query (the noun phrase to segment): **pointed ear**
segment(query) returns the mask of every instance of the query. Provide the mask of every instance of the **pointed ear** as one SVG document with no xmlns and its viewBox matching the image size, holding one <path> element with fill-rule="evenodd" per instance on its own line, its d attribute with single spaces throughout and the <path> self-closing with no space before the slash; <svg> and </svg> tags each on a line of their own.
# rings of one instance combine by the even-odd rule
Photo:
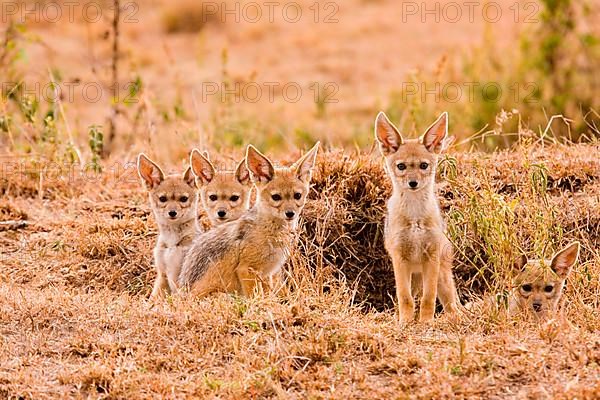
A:
<svg viewBox="0 0 600 400">
<path fill-rule="evenodd" d="M 523 270 L 528 261 L 528 259 L 526 255 L 522 255 L 516 260 L 515 260 L 512 267 L 514 271 L 519 272 Z"/>
<path fill-rule="evenodd" d="M 247 167 L 245 158 L 239 162 L 239 163 L 236 169 L 235 174 L 236 180 L 243 185 L 250 185 L 251 183 L 250 172 Z"/>
<path fill-rule="evenodd" d="M 185 171 L 183 175 L 184 182 L 193 188 L 196 188 L 195 179 L 195 177 L 190 166 Z"/>
<path fill-rule="evenodd" d="M 389 120 L 384 112 L 380 112 L 376 117 L 375 126 L 375 136 L 381 151 L 384 156 L 395 153 L 403 142 L 402 137 L 398 130 Z"/>
<path fill-rule="evenodd" d="M 576 241 L 570 244 L 560 251 L 554 255 L 550 265 L 552 269 L 561 279 L 565 279 L 567 277 L 578 258 L 580 247 L 580 243 Z"/>
<path fill-rule="evenodd" d="M 435 153 L 440 153 L 444 150 L 445 144 L 445 140 L 447 135 L 448 129 L 448 113 L 444 112 L 426 131 L 423 137 L 423 144 L 430 152 Z"/>
<path fill-rule="evenodd" d="M 193 149 L 190 157 L 190 161 L 191 169 L 193 173 L 200 181 L 203 186 L 211 182 L 214 178 L 215 174 L 215 170 L 212 164 L 208 159 L 208 158 L 201 154 L 197 149 Z"/>
<path fill-rule="evenodd" d="M 164 180 L 165 176 L 163 172 L 159 166 L 151 160 L 144 154 L 140 153 L 137 161 L 138 173 L 147 189 L 150 190 L 154 189 L 157 186 Z"/>
<path fill-rule="evenodd" d="M 312 171 L 316 162 L 316 158 L 320 144 L 318 141 L 309 151 L 294 164 L 295 171 L 298 178 L 305 183 L 309 183 L 311 179 L 312 175 Z"/>
<path fill-rule="evenodd" d="M 252 145 L 248 145 L 246 156 L 246 166 L 250 173 L 251 178 L 255 183 L 268 182 L 273 179 L 275 172 L 273 165 L 266 156 L 261 153 Z"/>
</svg>

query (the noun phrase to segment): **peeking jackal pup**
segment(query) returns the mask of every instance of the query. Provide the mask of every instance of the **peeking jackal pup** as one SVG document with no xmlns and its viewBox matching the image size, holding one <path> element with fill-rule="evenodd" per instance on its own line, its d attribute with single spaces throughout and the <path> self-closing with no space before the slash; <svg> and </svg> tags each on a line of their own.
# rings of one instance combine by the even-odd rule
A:
<svg viewBox="0 0 600 400">
<path fill-rule="evenodd" d="M 385 226 L 385 246 L 392 259 L 396 284 L 400 321 L 404 323 L 414 320 L 414 301 L 411 291 L 411 281 L 413 274 L 422 279 L 423 291 L 420 307 L 420 322 L 432 321 L 434 315 L 436 296 L 440 299 L 445 311 L 456 311 L 459 304 L 451 269 L 452 261 L 452 247 L 445 235 L 445 227 L 435 194 L 435 177 L 438 154 L 444 151 L 447 144 L 447 113 L 442 114 L 437 121 L 428 128 L 422 139 L 404 140 L 398 130 L 388 119 L 384 113 L 380 113 L 376 120 L 375 135 L 385 159 L 385 168 L 392 182 L 392 195 L 387 204 L 387 214 Z"/>
<path fill-rule="evenodd" d="M 184 256 L 191 245 L 193 239 L 197 232 L 196 225 L 197 212 L 196 207 L 197 197 L 193 175 L 189 167 L 182 176 L 178 175 L 165 176 L 160 167 L 142 153 L 138 157 L 138 172 L 149 193 L 150 204 L 159 228 L 159 233 L 156 245 L 154 249 L 154 259 L 157 275 L 151 297 L 156 298 L 177 291 L 177 282 Z"/>
<path fill-rule="evenodd" d="M 552 260 L 528 260 L 524 255 L 516 266 L 521 270 L 514 281 L 514 288 L 511 295 L 509 306 L 509 314 L 514 315 L 520 312 L 527 312 L 541 319 L 554 318 L 557 314 L 560 300 L 566 280 L 572 268 L 577 261 L 580 247 L 579 242 L 573 242 L 553 256 Z"/>
<path fill-rule="evenodd" d="M 179 283 L 195 296 L 202 297 L 214 292 L 236 292 L 246 296 L 252 295 L 257 286 L 267 290 L 272 277 L 278 273 L 287 259 L 290 248 L 294 243 L 294 233 L 309 190 L 312 172 L 318 149 L 318 142 L 309 152 L 289 168 L 274 168 L 271 162 L 251 145 L 247 148 L 246 162 L 257 191 L 256 203 L 252 209 L 236 221 L 217 226 L 197 238 L 185 259 Z"/>
<path fill-rule="evenodd" d="M 196 177 L 196 182 L 199 189 L 201 203 L 213 227 L 226 222 L 236 220 L 250 208 L 250 196 L 252 185 L 249 172 L 243 159 L 238 165 L 235 171 L 216 170 L 208 158 L 208 153 L 202 154 L 196 149 L 191 152 L 190 161 L 192 171 Z"/>
</svg>

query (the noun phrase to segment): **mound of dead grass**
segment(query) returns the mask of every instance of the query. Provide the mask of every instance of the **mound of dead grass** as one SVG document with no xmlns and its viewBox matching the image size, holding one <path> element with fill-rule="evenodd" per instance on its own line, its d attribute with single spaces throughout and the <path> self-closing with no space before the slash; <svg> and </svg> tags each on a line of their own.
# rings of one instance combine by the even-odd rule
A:
<svg viewBox="0 0 600 400">
<path fill-rule="evenodd" d="M 576 286 L 579 293 L 600 294 L 598 279 L 600 268 L 597 264 L 600 241 L 600 164 L 598 145 L 556 146 L 544 148 L 525 146 L 494 154 L 462 153 L 446 157 L 440 164 L 441 179 L 438 192 L 447 223 L 449 236 L 455 247 L 455 272 L 463 300 L 490 290 L 504 290 L 511 279 L 513 260 L 523 253 L 536 257 L 548 256 L 573 239 L 581 241 L 583 248 L 580 260 L 588 278 Z M 391 189 L 382 167 L 382 160 L 376 155 L 351 155 L 333 152 L 322 157 L 313 180 L 313 193 L 304 213 L 304 225 L 298 262 L 306 262 L 313 271 L 328 269 L 349 283 L 356 290 L 356 300 L 379 310 L 393 307 L 395 288 L 392 265 L 383 247 L 383 225 L 386 201 Z"/>
<path fill-rule="evenodd" d="M 537 257 L 546 256 L 572 240 L 579 240 L 583 246 L 577 273 L 572 275 L 569 289 L 579 294 L 585 304 L 597 304 L 600 291 L 599 277 L 600 217 L 600 162 L 597 157 L 599 145 L 524 146 L 497 153 L 459 153 L 448 156 L 440 165 L 439 197 L 448 227 L 448 234 L 455 246 L 455 274 L 463 302 L 487 291 L 505 290 L 510 280 L 512 261 L 522 252 Z M 15 282 L 26 283 L 63 282 L 73 287 L 104 288 L 136 294 L 148 294 L 154 275 L 151 252 L 156 236 L 156 227 L 143 190 L 136 180 L 114 180 L 106 173 L 93 180 L 80 180 L 72 187 L 55 186 L 45 189 L 35 212 L 26 208 L 31 194 L 28 190 L 11 190 L 11 195 L 23 198 L 18 207 L 6 200 L 3 207 L 9 217 L 27 218 L 24 209 L 30 214 L 31 226 L 4 238 L 6 247 L 16 249 L 19 259 L 6 255 L 6 263 L 13 267 L 6 272 Z M 395 287 L 391 264 L 383 246 L 383 223 L 390 186 L 378 154 L 348 154 L 336 150 L 319 156 L 309 201 L 304 212 L 298 249 L 291 261 L 292 269 L 308 271 L 323 292 L 330 290 L 333 276 L 338 284 L 346 284 L 354 290 L 354 301 L 379 310 L 393 308 Z M 11 176 L 5 183 L 9 188 L 26 187 L 38 178 L 26 174 Z M 43 211 L 47 205 L 55 210 L 51 216 Z M 65 216 L 59 211 L 63 208 L 72 212 Z"/>
</svg>

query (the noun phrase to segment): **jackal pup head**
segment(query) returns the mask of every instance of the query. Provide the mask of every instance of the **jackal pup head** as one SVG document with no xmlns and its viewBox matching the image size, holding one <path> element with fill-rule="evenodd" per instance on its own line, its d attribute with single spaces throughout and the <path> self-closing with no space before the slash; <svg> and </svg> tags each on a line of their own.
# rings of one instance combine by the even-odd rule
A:
<svg viewBox="0 0 600 400">
<path fill-rule="evenodd" d="M 375 135 L 381 151 L 385 158 L 386 169 L 392 181 L 394 188 L 402 190 L 418 191 L 425 188 L 433 188 L 437 166 L 437 156 L 444 152 L 453 141 L 453 137 L 447 139 L 448 123 L 448 114 L 445 112 L 429 127 L 421 138 L 405 140 L 396 127 L 392 124 L 384 113 L 380 112 L 376 118 L 375 127 Z"/>
<path fill-rule="evenodd" d="M 173 175 L 165 176 L 161 168 L 155 163 L 142 153 L 138 157 L 137 161 L 138 171 L 144 185 L 149 192 L 150 203 L 158 223 L 169 223 L 174 224 L 187 221 L 196 218 L 196 204 L 197 196 L 194 181 L 194 177 L 189 166 L 186 170 L 183 175 Z"/>
<path fill-rule="evenodd" d="M 252 183 L 250 179 L 250 174 L 243 159 L 238 165 L 235 171 L 217 170 L 210 161 L 208 157 L 208 153 L 201 154 L 196 148 L 191 152 L 190 163 L 192 171 L 196 178 L 196 183 L 199 189 L 201 203 L 210 221 L 213 226 L 238 219 L 241 215 L 249 209 L 250 205 L 250 196 L 252 188 Z"/>
<path fill-rule="evenodd" d="M 265 213 L 280 218 L 289 223 L 295 228 L 300 214 L 304 206 L 309 191 L 313 168 L 315 164 L 319 143 L 318 143 L 290 167 L 275 168 L 269 159 L 250 144 L 247 149 L 246 162 L 253 181 L 257 189 L 257 201 L 256 206 L 259 213 Z"/>
<path fill-rule="evenodd" d="M 514 300 L 521 311 L 529 312 L 539 318 L 552 318 L 557 311 L 559 303 L 567 277 L 578 258 L 580 246 L 579 242 L 573 242 L 555 254 L 551 260 L 529 260 L 523 255 L 516 265 L 520 270 L 514 281 Z"/>
</svg>

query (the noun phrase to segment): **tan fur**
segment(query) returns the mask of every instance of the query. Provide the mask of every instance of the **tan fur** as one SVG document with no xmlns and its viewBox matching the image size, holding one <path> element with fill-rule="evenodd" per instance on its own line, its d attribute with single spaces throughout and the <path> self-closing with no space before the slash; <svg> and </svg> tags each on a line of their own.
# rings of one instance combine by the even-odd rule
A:
<svg viewBox="0 0 600 400">
<path fill-rule="evenodd" d="M 413 276 L 422 280 L 422 298 L 420 308 L 420 322 L 432 321 L 434 314 L 436 296 L 439 298 L 446 311 L 457 311 L 459 306 L 455 285 L 451 270 L 453 255 L 452 247 L 445 234 L 445 227 L 435 194 L 435 177 L 438 154 L 444 151 L 451 140 L 446 138 L 447 130 L 447 115 L 443 114 L 426 132 L 422 139 L 404 140 L 396 128 L 382 112 L 377 116 L 375 132 L 381 151 L 385 158 L 385 168 L 391 180 L 393 189 L 392 195 L 388 202 L 385 229 L 385 246 L 392 259 L 395 277 L 400 321 L 404 323 L 414 320 L 414 302 L 411 286 Z"/>
<path fill-rule="evenodd" d="M 138 172 L 144 185 L 149 192 L 149 201 L 159 228 L 159 234 L 154 250 L 154 258 L 157 275 L 151 297 L 159 298 L 177 291 L 177 283 L 184 257 L 188 250 L 197 231 L 196 217 L 197 213 L 197 196 L 194 183 L 194 178 L 189 167 L 182 176 L 176 175 L 165 176 L 161 168 L 142 153 L 138 157 Z"/>
<path fill-rule="evenodd" d="M 196 180 L 196 184 L 199 189 L 199 199 L 213 227 L 228 222 L 236 220 L 242 216 L 250 207 L 250 198 L 252 187 L 251 179 L 244 160 L 239 163 L 235 171 L 221 170 L 216 169 L 210 161 L 207 153 L 202 154 L 195 148 L 190 155 L 190 164 Z"/>
<path fill-rule="evenodd" d="M 257 291 L 272 289 L 270 283 L 286 261 L 295 240 L 295 232 L 300 214 L 305 204 L 309 189 L 311 176 L 318 148 L 318 144 L 290 168 L 274 168 L 271 162 L 253 147 L 248 146 L 246 162 L 257 190 L 257 200 L 255 206 L 238 220 L 220 225 L 199 236 L 186 257 L 179 281 L 180 285 L 190 290 L 195 296 L 202 297 L 214 292 L 236 292 L 248 297 Z"/>
<path fill-rule="evenodd" d="M 514 315 L 521 312 L 529 313 L 539 319 L 551 319 L 556 317 L 566 280 L 578 258 L 580 246 L 579 242 L 573 242 L 557 253 L 549 260 L 528 260 L 524 257 L 517 265 L 520 270 L 514 281 L 509 303 L 509 314 Z"/>
</svg>

